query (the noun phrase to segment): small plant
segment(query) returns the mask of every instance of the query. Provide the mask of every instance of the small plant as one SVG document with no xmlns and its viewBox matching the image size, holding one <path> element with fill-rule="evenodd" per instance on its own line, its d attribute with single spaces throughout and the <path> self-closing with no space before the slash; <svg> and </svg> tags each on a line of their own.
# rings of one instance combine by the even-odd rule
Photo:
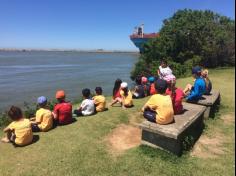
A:
<svg viewBox="0 0 236 176">
<path fill-rule="evenodd" d="M 191 149 L 192 149 L 192 148 L 194 144 L 194 140 L 193 136 L 188 135 L 188 137 L 187 135 L 183 141 L 182 146 L 183 144 L 183 150 L 187 151 Z"/>
<path fill-rule="evenodd" d="M 37 105 L 34 104 L 34 106 L 30 105 L 28 104 L 30 103 L 24 102 L 24 112 L 25 118 L 29 118 L 34 117 L 37 110 Z"/>
<path fill-rule="evenodd" d="M 2 113 L 0 113 L 0 128 L 1 128 L 8 125 L 11 121 L 11 120 L 8 116 L 6 112 Z"/>
</svg>

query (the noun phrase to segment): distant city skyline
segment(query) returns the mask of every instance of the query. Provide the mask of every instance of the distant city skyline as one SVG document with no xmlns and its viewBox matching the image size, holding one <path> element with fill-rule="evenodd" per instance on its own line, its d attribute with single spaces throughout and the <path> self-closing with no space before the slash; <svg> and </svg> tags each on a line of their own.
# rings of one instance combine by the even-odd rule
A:
<svg viewBox="0 0 236 176">
<path fill-rule="evenodd" d="M 100 1 L 90 0 L 85 1 L 79 0 L 47 0 L 38 1 L 26 0 L 22 1 L 16 0 L 0 0 L 0 48 L 31 49 L 37 49 L 86 50 L 95 50 L 99 49 L 108 50 L 139 51 L 129 39 L 129 35 L 133 32 L 134 27 L 140 24 L 144 23 L 144 33 L 157 32 L 161 29 L 163 20 L 172 16 L 177 10 L 187 8 L 197 10 L 211 10 L 222 15 L 235 19 L 235 1 L 233 0 L 181 0 L 177 1 L 169 0 L 164 1 L 158 0 L 149 0 L 145 1 L 137 0 L 132 0 L 128 1 L 122 0 L 98 0 Z"/>
</svg>

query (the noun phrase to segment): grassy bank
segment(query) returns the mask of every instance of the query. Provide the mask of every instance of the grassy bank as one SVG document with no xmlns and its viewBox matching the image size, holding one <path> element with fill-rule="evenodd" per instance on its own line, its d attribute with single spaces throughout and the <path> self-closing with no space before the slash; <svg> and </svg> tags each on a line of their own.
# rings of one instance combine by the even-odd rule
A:
<svg viewBox="0 0 236 176">
<path fill-rule="evenodd" d="M 224 140 L 221 146 L 222 154 L 216 153 L 214 158 L 191 157 L 191 152 L 187 152 L 180 158 L 173 155 L 157 149 L 153 149 L 145 146 L 140 146 L 130 149 L 119 155 L 113 155 L 110 150 L 105 140 L 104 140 L 109 133 L 120 124 L 128 124 L 141 121 L 140 113 L 140 109 L 147 99 L 135 100 L 135 107 L 131 109 L 123 110 L 117 107 L 111 108 L 107 111 L 90 117 L 82 118 L 78 118 L 76 122 L 68 126 L 58 127 L 47 133 L 37 133 L 39 140 L 35 143 L 26 147 L 20 148 L 15 148 L 9 144 L 0 144 L 0 175 L 104 175 L 114 175 L 118 176 L 131 175 L 222 175 L 234 175 L 235 158 L 234 157 L 235 144 L 234 135 L 235 127 L 234 123 L 225 123 L 224 118 L 219 118 L 232 113 L 234 119 L 235 95 L 235 84 L 234 69 L 210 70 L 210 76 L 212 80 L 214 89 L 220 89 L 222 98 L 220 111 L 215 119 L 210 119 L 206 121 L 206 128 L 202 134 L 212 139 L 216 135 L 220 135 Z M 178 79 L 178 86 L 183 87 L 187 82 L 192 82 L 191 78 Z M 211 148 L 204 147 L 210 152 Z M 4 135 L 1 131 L 0 135 Z"/>
</svg>

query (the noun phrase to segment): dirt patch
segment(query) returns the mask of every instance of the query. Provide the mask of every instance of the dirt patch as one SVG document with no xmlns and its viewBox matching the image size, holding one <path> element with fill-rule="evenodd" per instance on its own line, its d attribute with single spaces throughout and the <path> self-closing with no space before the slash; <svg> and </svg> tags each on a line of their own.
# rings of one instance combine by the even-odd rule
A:
<svg viewBox="0 0 236 176">
<path fill-rule="evenodd" d="M 219 133 L 215 133 L 214 137 L 212 138 L 209 137 L 205 135 L 202 135 L 197 142 L 194 147 L 190 154 L 192 156 L 202 158 L 215 158 L 219 156 L 220 155 L 224 154 L 226 150 L 227 149 L 223 147 L 224 139 L 223 135 Z"/>
<path fill-rule="evenodd" d="M 228 125 L 236 123 L 235 122 L 235 114 L 226 114 L 228 115 L 224 115 L 220 117 L 224 122 L 224 123 Z"/>
<path fill-rule="evenodd" d="M 138 129 L 140 128 L 132 126 L 123 124 L 121 125 L 120 125 L 111 132 L 105 139 L 109 147 L 110 152 L 113 154 L 118 155 L 116 154 L 121 154 L 126 150 L 137 146 L 140 145 L 141 141 L 141 129 Z"/>
</svg>

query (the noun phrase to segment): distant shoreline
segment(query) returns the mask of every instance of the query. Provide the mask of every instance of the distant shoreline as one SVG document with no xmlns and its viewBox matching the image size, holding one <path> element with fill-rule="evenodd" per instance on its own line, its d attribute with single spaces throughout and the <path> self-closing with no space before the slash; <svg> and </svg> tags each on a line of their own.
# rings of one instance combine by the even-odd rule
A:
<svg viewBox="0 0 236 176">
<path fill-rule="evenodd" d="M 11 52 L 11 51 L 18 52 L 29 52 L 38 51 L 55 52 L 73 52 L 94 53 L 130 53 L 139 54 L 139 52 L 137 51 L 133 51 L 117 50 L 105 50 L 101 49 L 93 50 L 87 50 L 71 49 L 22 49 L 6 48 L 0 48 L 0 51 Z"/>
</svg>

